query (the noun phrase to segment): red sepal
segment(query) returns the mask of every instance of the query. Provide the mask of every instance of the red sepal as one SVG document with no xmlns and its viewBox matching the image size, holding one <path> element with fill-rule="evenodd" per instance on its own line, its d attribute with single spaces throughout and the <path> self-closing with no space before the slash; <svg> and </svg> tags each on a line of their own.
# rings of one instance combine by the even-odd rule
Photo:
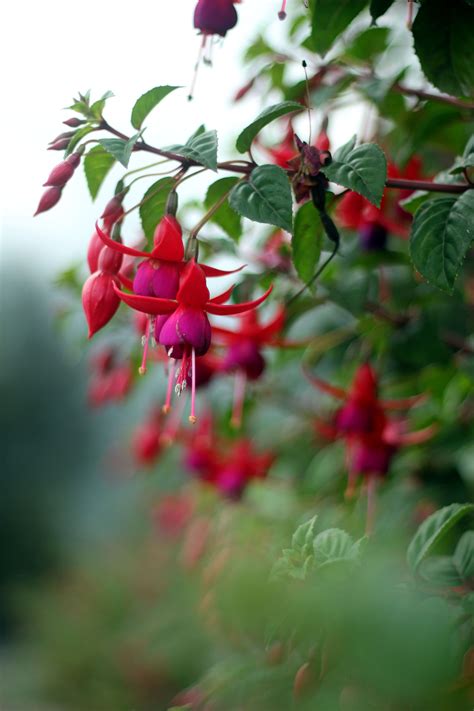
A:
<svg viewBox="0 0 474 711">
<path fill-rule="evenodd" d="M 223 270 L 212 267 L 208 265 L 202 264 L 197 265 L 202 269 L 206 277 L 221 277 L 236 273 L 242 270 L 246 266 L 245 264 L 233 270 Z"/>
<path fill-rule="evenodd" d="M 123 254 L 135 257 L 141 257 L 150 258 L 150 254 L 127 246 L 123 244 L 111 239 L 99 226 L 96 221 L 96 230 L 98 235 L 103 242 L 108 246 L 113 249 L 122 253 Z"/>
<path fill-rule="evenodd" d="M 119 299 L 135 310 L 152 315 L 163 315 L 172 313 L 176 309 L 178 305 L 176 301 L 169 299 L 164 299 L 156 297 L 149 297 L 130 294 L 123 292 L 114 284 L 114 289 Z"/>
<path fill-rule="evenodd" d="M 216 315 L 237 315 L 251 310 L 255 308 L 268 298 L 273 289 L 273 285 L 272 284 L 262 296 L 255 300 L 238 304 L 232 304 L 228 305 L 208 303 L 205 307 L 207 312 Z"/>
<path fill-rule="evenodd" d="M 210 299 L 209 303 L 216 304 L 222 304 L 226 302 L 230 297 L 236 285 L 232 285 L 231 287 L 224 292 Z"/>
</svg>

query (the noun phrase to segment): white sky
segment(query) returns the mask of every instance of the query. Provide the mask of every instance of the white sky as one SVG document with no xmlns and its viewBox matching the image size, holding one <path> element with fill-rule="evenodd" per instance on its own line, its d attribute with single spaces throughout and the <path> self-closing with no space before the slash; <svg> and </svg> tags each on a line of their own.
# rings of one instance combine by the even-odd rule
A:
<svg viewBox="0 0 474 711">
<path fill-rule="evenodd" d="M 230 98 L 245 81 L 246 74 L 241 62 L 242 50 L 261 28 L 268 29 L 276 46 L 284 47 L 280 41 L 284 30 L 277 18 L 280 0 L 246 0 L 238 6 L 239 22 L 214 53 L 214 67 L 202 67 L 194 102 L 188 103 L 186 97 L 199 42 L 191 22 L 196 0 L 136 0 L 127 3 L 108 0 L 82 0 L 76 3 L 66 3 L 62 0 L 26 0 L 21 3 L 7 3 L 3 12 L 1 47 L 3 72 L 2 131 L 4 142 L 1 153 L 2 257 L 26 255 L 36 266 L 51 275 L 71 262 L 85 258 L 89 236 L 96 218 L 107 197 L 105 185 L 95 204 L 91 202 L 81 167 L 65 189 L 59 204 L 51 211 L 32 218 L 43 189 L 42 185 L 50 171 L 61 159 L 62 153 L 45 150 L 49 141 L 67 128 L 60 122 L 73 114 L 62 110 L 78 92 L 90 89 L 96 98 L 110 88 L 114 93 L 105 114 L 112 124 L 126 132 L 132 131 L 129 121 L 130 110 L 139 95 L 158 84 L 183 85 L 184 89 L 169 96 L 155 111 L 145 138 L 156 145 L 184 142 L 200 123 L 217 129 L 220 136 L 220 160 L 238 157 L 231 150 L 231 140 L 242 126 L 251 121 L 262 109 L 258 96 L 254 95 L 237 105 L 230 103 Z M 341 143 L 353 133 L 354 121 L 341 124 Z M 109 182 L 110 190 L 118 177 L 114 172 Z"/>
</svg>

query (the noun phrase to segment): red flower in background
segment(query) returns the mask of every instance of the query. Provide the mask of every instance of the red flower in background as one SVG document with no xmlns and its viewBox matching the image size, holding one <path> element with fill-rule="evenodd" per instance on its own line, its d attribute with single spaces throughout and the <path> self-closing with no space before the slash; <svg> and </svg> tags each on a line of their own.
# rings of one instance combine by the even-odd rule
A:
<svg viewBox="0 0 474 711">
<path fill-rule="evenodd" d="M 316 421 L 316 431 L 328 439 L 343 439 L 346 446 L 346 459 L 349 478 L 346 496 L 350 497 L 354 494 L 357 478 L 362 476 L 366 479 L 369 499 L 367 527 L 369 532 L 373 526 L 374 507 L 374 496 L 376 481 L 388 473 L 393 456 L 402 447 L 425 442 L 435 434 L 437 428 L 433 425 L 413 433 L 407 432 L 405 419 L 388 419 L 386 412 L 393 410 L 407 410 L 426 399 L 425 394 L 398 400 L 380 400 L 378 396 L 378 383 L 376 373 L 367 362 L 357 369 L 352 385 L 348 391 L 331 385 L 312 375 L 308 376 L 312 383 L 323 392 L 344 401 L 343 405 L 337 410 L 331 423 Z"/>
<path fill-rule="evenodd" d="M 354 230 L 359 233 L 361 247 L 366 250 L 379 250 L 385 248 L 388 234 L 393 234 L 402 238 L 407 238 L 409 233 L 409 227 L 412 217 L 400 206 L 400 201 L 409 196 L 412 191 L 408 190 L 400 191 L 397 197 L 385 189 L 380 208 L 375 207 L 367 199 L 355 192 L 349 192 L 344 195 L 337 208 L 336 215 L 343 227 Z M 415 156 L 409 162 L 403 171 L 399 171 L 393 164 L 388 164 L 388 176 L 394 178 L 421 179 L 421 160 Z"/>
<path fill-rule="evenodd" d="M 212 420 L 208 415 L 202 422 L 197 432 L 189 439 L 184 462 L 190 472 L 219 491 L 224 497 L 234 500 L 240 499 L 246 487 L 252 480 L 265 478 L 274 460 L 274 456 L 271 452 L 258 453 L 254 451 L 251 441 L 245 438 L 240 438 L 234 441 L 220 440 L 213 431 Z"/>
<path fill-rule="evenodd" d="M 133 380 L 131 365 L 126 361 L 120 361 L 113 348 L 105 348 L 94 355 L 91 361 L 91 368 L 92 372 L 88 392 L 88 396 L 89 404 L 94 407 L 100 406 L 111 401 L 123 399 L 129 391 Z"/>
</svg>

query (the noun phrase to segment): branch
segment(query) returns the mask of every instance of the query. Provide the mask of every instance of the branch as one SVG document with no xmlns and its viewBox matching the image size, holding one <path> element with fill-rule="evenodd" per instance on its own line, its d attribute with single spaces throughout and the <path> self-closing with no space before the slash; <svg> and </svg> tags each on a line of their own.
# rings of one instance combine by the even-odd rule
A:
<svg viewBox="0 0 474 711">
<path fill-rule="evenodd" d="M 422 100 L 429 100 L 447 104 L 454 107 L 464 109 L 471 111 L 474 111 L 474 103 L 467 101 L 445 94 L 436 94 L 420 89 L 413 89 L 401 84 L 397 83 L 393 85 L 393 90 L 404 95 L 417 97 Z"/>
<path fill-rule="evenodd" d="M 432 192 L 440 192 L 460 194 L 465 192 L 470 189 L 474 189 L 474 184 L 460 184 L 438 183 L 428 181 L 388 178 L 385 183 L 386 188 L 390 188 L 408 190 L 422 190 Z M 200 163 L 192 159 L 186 158 L 176 153 L 157 148 L 141 140 L 136 143 L 133 149 L 135 151 L 144 151 L 172 160 L 179 162 L 184 167 L 202 167 Z M 216 165 L 218 169 L 241 174 L 246 175 L 250 174 L 257 164 L 249 161 L 240 161 L 238 160 L 221 162 Z M 98 128 L 106 131 L 127 142 L 131 138 L 123 133 L 115 129 L 103 119 Z M 296 171 L 290 168 L 285 170 L 289 176 L 293 175 Z"/>
</svg>

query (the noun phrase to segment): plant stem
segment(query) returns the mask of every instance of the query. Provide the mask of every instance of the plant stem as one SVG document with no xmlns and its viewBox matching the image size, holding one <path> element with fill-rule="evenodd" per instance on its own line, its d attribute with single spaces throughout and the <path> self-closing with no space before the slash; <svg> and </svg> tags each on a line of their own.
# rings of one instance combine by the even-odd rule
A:
<svg viewBox="0 0 474 711">
<path fill-rule="evenodd" d="M 420 89 L 413 89 L 399 83 L 398 83 L 393 86 L 393 90 L 404 95 L 417 97 L 422 100 L 429 100 L 436 101 L 440 103 L 444 103 L 455 107 L 473 111 L 474 109 L 474 103 L 467 101 L 445 94 L 436 94 Z"/>
</svg>

